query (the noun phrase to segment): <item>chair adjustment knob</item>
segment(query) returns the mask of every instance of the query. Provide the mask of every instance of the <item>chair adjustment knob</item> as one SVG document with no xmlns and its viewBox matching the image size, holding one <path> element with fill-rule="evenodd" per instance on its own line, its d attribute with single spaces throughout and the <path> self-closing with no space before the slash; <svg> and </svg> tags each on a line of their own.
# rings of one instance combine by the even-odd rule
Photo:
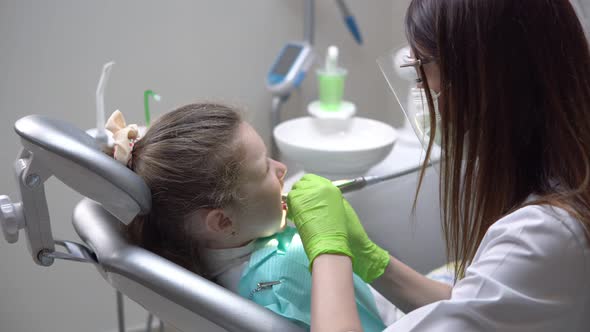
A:
<svg viewBox="0 0 590 332">
<path fill-rule="evenodd" d="M 22 204 L 21 202 L 13 203 L 12 202 L 9 196 L 1 195 L 0 198 L 0 227 L 7 242 L 14 243 L 18 241 L 19 230 L 25 227 L 25 221 Z"/>
</svg>

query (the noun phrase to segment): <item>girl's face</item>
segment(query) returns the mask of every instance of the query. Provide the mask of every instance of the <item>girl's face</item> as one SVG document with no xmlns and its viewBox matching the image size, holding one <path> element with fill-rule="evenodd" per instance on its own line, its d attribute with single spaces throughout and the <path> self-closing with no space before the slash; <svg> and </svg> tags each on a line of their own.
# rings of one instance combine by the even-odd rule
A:
<svg viewBox="0 0 590 332">
<path fill-rule="evenodd" d="M 232 218 L 238 243 L 244 243 L 256 238 L 270 236 L 283 229 L 285 225 L 285 207 L 281 199 L 283 183 L 287 170 L 285 165 L 270 158 L 264 142 L 254 129 L 247 122 L 242 122 L 238 130 L 237 142 L 240 146 L 241 150 L 244 155 L 240 185 L 238 191 L 242 199 Z"/>
</svg>

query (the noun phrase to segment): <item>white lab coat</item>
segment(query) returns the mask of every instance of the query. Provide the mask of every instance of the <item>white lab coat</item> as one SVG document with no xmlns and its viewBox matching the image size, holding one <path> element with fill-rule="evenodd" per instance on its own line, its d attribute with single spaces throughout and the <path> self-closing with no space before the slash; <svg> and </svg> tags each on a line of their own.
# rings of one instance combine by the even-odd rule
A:
<svg viewBox="0 0 590 332">
<path fill-rule="evenodd" d="M 449 300 L 439 301 L 414 310 L 387 328 L 386 332 L 425 331 L 516 331 L 520 332 L 533 331 L 537 332 L 552 331 L 590 331 L 590 249 L 581 224 L 561 209 L 544 206 L 529 206 L 520 209 L 498 221 L 489 228 L 471 264 L 466 271 L 465 278 L 456 283 Z"/>
</svg>

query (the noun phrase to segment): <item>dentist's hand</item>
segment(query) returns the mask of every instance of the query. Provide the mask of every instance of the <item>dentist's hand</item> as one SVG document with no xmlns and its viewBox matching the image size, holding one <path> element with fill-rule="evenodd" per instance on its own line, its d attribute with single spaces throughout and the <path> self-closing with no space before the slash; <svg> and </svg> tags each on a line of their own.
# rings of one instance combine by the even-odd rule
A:
<svg viewBox="0 0 590 332">
<path fill-rule="evenodd" d="M 293 220 L 298 230 L 311 266 L 315 258 L 322 254 L 339 254 L 353 257 L 349 244 L 346 217 L 341 191 L 327 179 L 313 174 L 307 174 L 292 187 L 287 199 L 289 219 Z"/>
<path fill-rule="evenodd" d="M 368 237 L 356 213 L 347 201 L 343 197 L 343 206 L 345 211 L 347 224 L 349 243 L 354 256 L 353 263 L 353 271 L 366 282 L 370 283 L 379 277 L 383 274 L 390 261 L 390 256 L 388 252 L 378 246 L 372 241 Z"/>
</svg>

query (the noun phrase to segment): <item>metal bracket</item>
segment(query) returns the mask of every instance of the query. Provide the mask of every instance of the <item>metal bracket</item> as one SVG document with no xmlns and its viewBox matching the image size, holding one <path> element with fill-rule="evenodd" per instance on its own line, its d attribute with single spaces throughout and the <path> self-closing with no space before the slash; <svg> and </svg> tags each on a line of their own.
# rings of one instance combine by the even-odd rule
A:
<svg viewBox="0 0 590 332">
<path fill-rule="evenodd" d="M 66 252 L 55 251 L 51 252 L 44 250 L 39 253 L 39 261 L 58 259 L 90 263 L 97 263 L 98 261 L 96 255 L 86 246 L 76 242 L 68 241 L 56 240 L 55 244 L 64 248 L 68 251 Z"/>
<path fill-rule="evenodd" d="M 34 153 L 24 148 L 20 151 L 14 166 L 16 179 L 19 186 L 20 202 L 12 203 L 10 197 L 4 195 L 0 196 L 0 226 L 7 242 L 14 243 L 18 241 L 19 231 L 24 228 L 28 240 L 27 245 L 34 261 L 38 264 L 44 266 L 51 266 L 55 259 L 61 259 L 81 262 L 96 263 L 97 259 L 94 253 L 84 245 L 69 241 L 54 240 L 52 235 L 48 208 L 44 188 L 45 181 L 53 175 L 44 165 L 43 161 L 35 158 Z M 66 248 L 64 252 L 54 250 L 56 245 Z"/>
</svg>

